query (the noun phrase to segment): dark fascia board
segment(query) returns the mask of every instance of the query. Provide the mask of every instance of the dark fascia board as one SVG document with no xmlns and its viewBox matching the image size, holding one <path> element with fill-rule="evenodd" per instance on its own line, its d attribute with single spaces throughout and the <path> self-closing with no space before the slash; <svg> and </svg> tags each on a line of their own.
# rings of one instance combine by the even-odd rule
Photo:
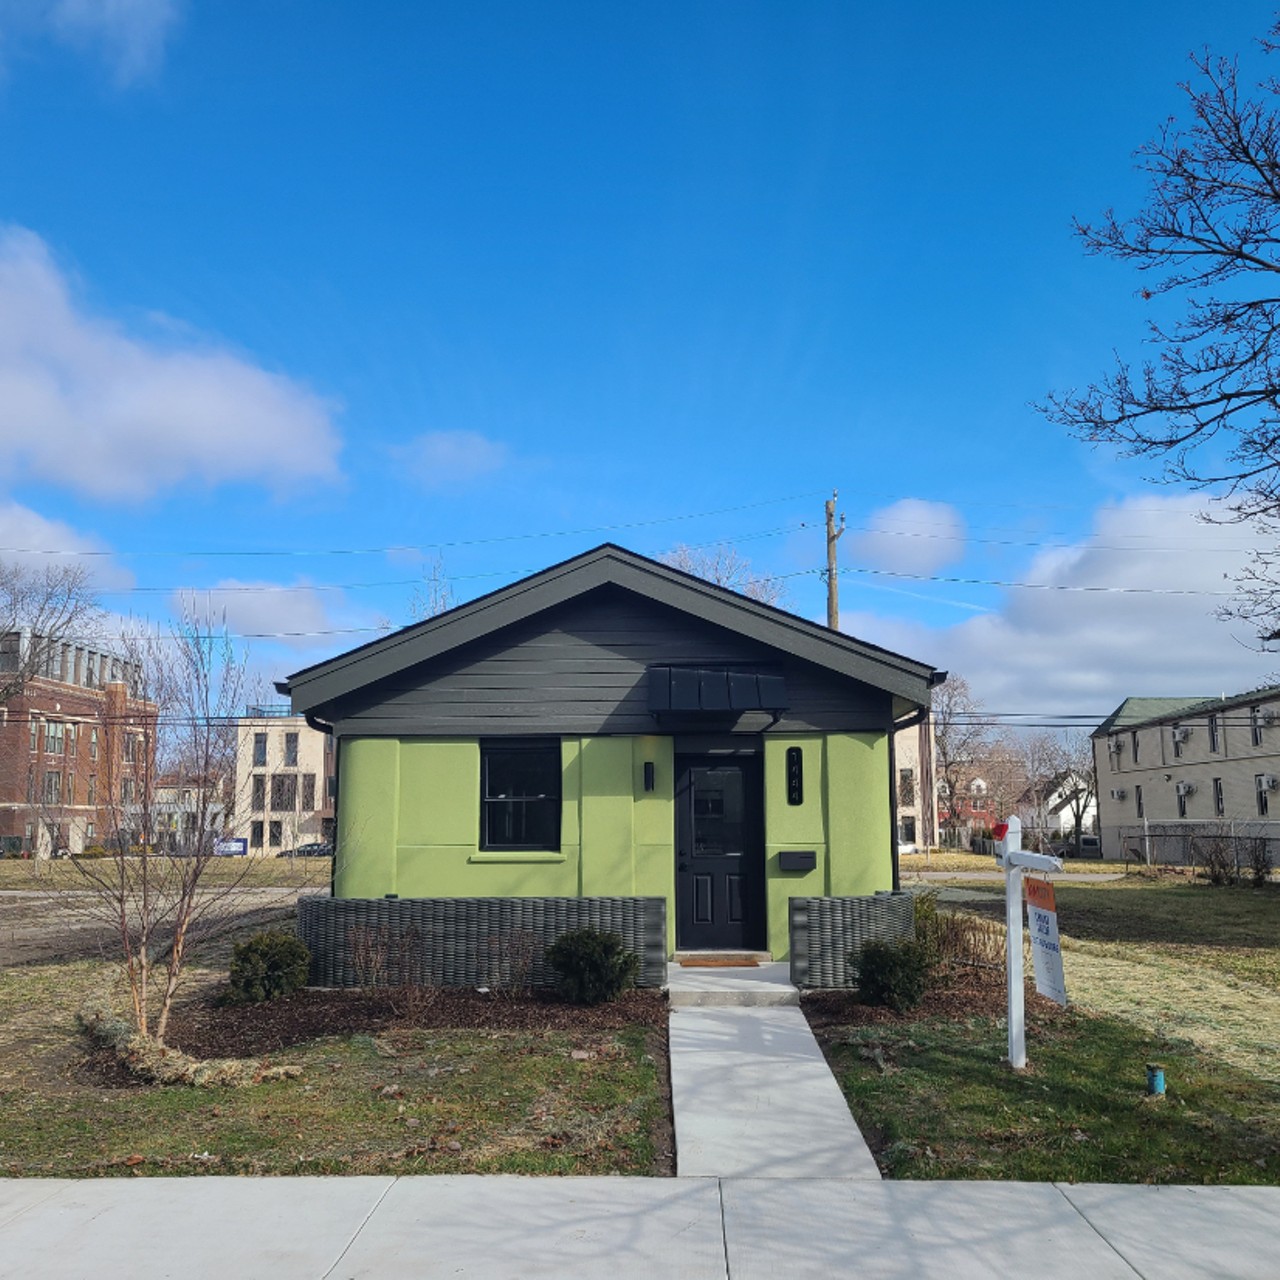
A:
<svg viewBox="0 0 1280 1280">
<path fill-rule="evenodd" d="M 487 595 L 291 675 L 277 687 L 291 698 L 294 713 L 307 712 L 601 587 L 613 585 L 700 618 L 781 651 L 884 690 L 916 706 L 928 706 L 935 668 L 848 636 L 613 545 L 608 543 Z"/>
</svg>

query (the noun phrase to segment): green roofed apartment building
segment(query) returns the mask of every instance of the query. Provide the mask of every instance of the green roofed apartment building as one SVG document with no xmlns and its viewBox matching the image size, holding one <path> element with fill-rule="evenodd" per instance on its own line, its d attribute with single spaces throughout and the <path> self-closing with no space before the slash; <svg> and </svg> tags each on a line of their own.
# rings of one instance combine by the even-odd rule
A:
<svg viewBox="0 0 1280 1280">
<path fill-rule="evenodd" d="M 757 950 L 787 956 L 789 898 L 869 895 L 897 887 L 894 733 L 927 715 L 931 690 L 946 674 L 609 544 L 290 677 L 278 686 L 297 714 L 335 738 L 337 779 L 335 895 L 340 898 L 640 897 L 665 899 L 669 950 Z"/>
<path fill-rule="evenodd" d="M 1099 830 L 1103 857 L 1188 865 L 1200 860 L 1196 842 L 1266 840 L 1274 851 L 1280 839 L 1280 686 L 1271 686 L 1229 697 L 1128 698 L 1091 734 L 1097 780 Z"/>
</svg>

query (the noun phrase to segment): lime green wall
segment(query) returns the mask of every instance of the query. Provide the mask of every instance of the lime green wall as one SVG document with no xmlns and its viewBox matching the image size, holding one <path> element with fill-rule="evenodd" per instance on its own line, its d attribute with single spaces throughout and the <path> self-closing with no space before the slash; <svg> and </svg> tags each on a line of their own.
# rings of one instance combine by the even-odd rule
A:
<svg viewBox="0 0 1280 1280">
<path fill-rule="evenodd" d="M 792 897 L 861 895 L 892 887 L 892 852 L 890 840 L 889 747 L 886 734 L 767 735 L 765 739 L 765 821 L 768 948 L 778 960 L 789 956 L 788 899 Z M 803 750 L 803 802 L 797 806 L 787 803 L 785 756 L 789 746 Z M 778 859 L 782 850 L 813 850 L 817 864 L 812 872 L 783 872 Z"/>
<path fill-rule="evenodd" d="M 664 896 L 671 902 L 674 894 L 674 781 L 671 739 L 658 737 L 561 739 L 562 779 L 561 847 L 555 851 L 488 851 L 479 849 L 480 753 L 478 740 L 347 738 L 342 740 L 336 894 L 343 897 L 420 896 Z M 655 790 L 643 791 L 644 762 L 655 764 Z M 669 911 L 669 926 L 674 935 L 674 913 Z M 591 854 L 582 857 L 584 841 Z"/>
<path fill-rule="evenodd" d="M 480 753 L 478 740 L 347 738 L 342 739 L 336 893 L 342 897 L 419 896 L 662 896 L 668 900 L 669 945 L 674 949 L 674 755 L 669 736 L 562 738 L 563 800 L 560 850 L 531 852 L 479 850 Z M 864 894 L 891 887 L 888 741 L 884 734 L 816 735 L 765 737 L 764 762 L 768 947 L 778 959 L 787 956 L 787 899 L 792 896 Z M 787 804 L 784 752 L 793 745 L 804 751 L 804 800 L 800 806 Z M 784 849 L 814 849 L 818 866 L 810 873 L 781 872 L 777 855 Z M 644 763 L 655 765 L 655 790 L 643 791 Z"/>
</svg>

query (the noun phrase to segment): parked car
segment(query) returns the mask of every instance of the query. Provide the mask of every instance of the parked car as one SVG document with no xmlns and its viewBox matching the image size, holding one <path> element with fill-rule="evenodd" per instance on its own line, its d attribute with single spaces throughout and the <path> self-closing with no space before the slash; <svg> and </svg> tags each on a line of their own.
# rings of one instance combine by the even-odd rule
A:
<svg viewBox="0 0 1280 1280">
<path fill-rule="evenodd" d="M 1081 836 L 1080 847 L 1080 856 L 1086 858 L 1097 859 L 1101 857 L 1100 837 L 1096 835 L 1085 834 Z M 1070 837 L 1053 845 L 1052 852 L 1057 856 L 1065 858 L 1075 857 L 1077 852 L 1075 840 Z"/>
<path fill-rule="evenodd" d="M 282 850 L 276 855 L 280 857 L 333 857 L 333 846 L 326 842 L 313 842 L 297 846 L 291 850 Z"/>
</svg>

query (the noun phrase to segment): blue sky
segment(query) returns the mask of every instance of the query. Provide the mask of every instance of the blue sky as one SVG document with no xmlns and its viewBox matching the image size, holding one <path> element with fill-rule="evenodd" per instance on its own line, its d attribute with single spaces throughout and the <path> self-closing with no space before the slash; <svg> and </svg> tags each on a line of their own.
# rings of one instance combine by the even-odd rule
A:
<svg viewBox="0 0 1280 1280">
<path fill-rule="evenodd" d="M 1259 684 L 1273 668 L 1212 614 L 1251 539 L 1195 520 L 1201 501 L 1144 483 L 1140 469 L 1069 440 L 1029 405 L 1100 374 L 1114 349 L 1139 354 L 1143 311 L 1127 270 L 1083 255 L 1070 219 L 1138 208 L 1144 190 L 1131 154 L 1174 111 L 1193 48 L 1238 52 L 1251 80 L 1271 9 L 1245 0 L 1216 12 L 1201 4 L 501 4 L 0 0 L 0 547 L 88 552 L 113 611 L 164 619 L 179 587 L 208 591 L 240 634 L 309 633 L 252 642 L 258 669 L 276 677 L 407 620 L 414 581 L 437 550 L 461 600 L 611 537 L 644 553 L 731 540 L 761 573 L 786 575 L 791 608 L 821 618 L 822 500 L 836 486 L 851 529 L 841 543 L 844 628 L 966 675 L 994 709 L 1105 712 L 1126 693 L 1210 694 Z"/>
</svg>

